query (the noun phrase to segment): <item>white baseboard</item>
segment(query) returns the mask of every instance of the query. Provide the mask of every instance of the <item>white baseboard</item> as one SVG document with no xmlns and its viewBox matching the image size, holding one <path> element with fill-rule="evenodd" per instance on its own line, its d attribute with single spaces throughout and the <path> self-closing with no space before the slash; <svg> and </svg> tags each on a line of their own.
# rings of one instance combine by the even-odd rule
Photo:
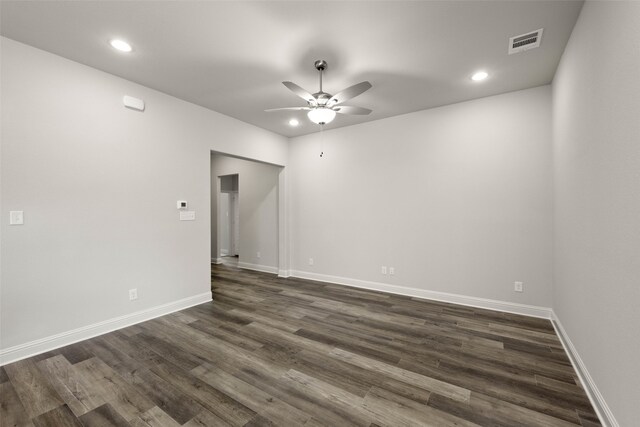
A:
<svg viewBox="0 0 640 427">
<path fill-rule="evenodd" d="M 42 353 L 49 351 L 116 330 L 158 317 L 196 305 L 212 301 L 211 291 L 201 294 L 115 318 L 82 327 L 1 350 L 0 351 L 0 366 L 4 365 Z"/>
<path fill-rule="evenodd" d="M 213 258 L 212 257 L 211 262 L 214 264 L 218 265 L 223 263 L 223 262 L 222 258 Z"/>
<path fill-rule="evenodd" d="M 291 276 L 290 271 L 288 270 L 283 269 L 279 269 L 277 274 L 279 278 L 287 278 Z"/>
<path fill-rule="evenodd" d="M 573 367 L 577 374 L 588 397 L 601 422 L 604 427 L 620 427 L 609 407 L 606 403 L 602 395 L 598 389 L 593 379 L 589 373 L 584 363 L 555 312 L 552 312 L 552 323 L 561 342 L 572 363 Z"/>
<path fill-rule="evenodd" d="M 243 262 L 238 262 L 238 267 L 244 269 L 268 273 L 277 274 L 279 270 L 278 269 L 277 267 L 273 267 L 269 266 L 254 264 Z"/>
<path fill-rule="evenodd" d="M 551 308 L 527 305 L 509 302 L 442 292 L 432 291 L 408 287 L 341 277 L 327 275 L 301 271 L 291 270 L 290 275 L 294 277 L 338 284 L 413 297 L 487 309 L 541 318 L 552 319 L 552 312 Z"/>
</svg>

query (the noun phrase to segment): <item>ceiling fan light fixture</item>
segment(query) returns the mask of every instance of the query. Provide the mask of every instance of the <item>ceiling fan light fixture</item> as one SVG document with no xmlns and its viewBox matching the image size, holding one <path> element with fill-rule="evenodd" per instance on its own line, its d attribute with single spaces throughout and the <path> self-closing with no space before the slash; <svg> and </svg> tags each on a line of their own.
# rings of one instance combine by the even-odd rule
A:
<svg viewBox="0 0 640 427">
<path fill-rule="evenodd" d="M 323 107 L 318 107 L 309 111 L 307 115 L 310 120 L 314 123 L 322 125 L 330 123 L 334 119 L 336 115 L 335 111 L 329 108 Z"/>
</svg>

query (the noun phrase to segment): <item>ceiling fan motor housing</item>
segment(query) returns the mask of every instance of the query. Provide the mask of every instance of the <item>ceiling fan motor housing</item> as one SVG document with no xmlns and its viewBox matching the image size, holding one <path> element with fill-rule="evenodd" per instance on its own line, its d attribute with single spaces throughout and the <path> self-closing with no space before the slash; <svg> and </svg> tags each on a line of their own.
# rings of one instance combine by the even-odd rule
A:
<svg viewBox="0 0 640 427">
<path fill-rule="evenodd" d="M 325 70 L 328 64 L 327 63 L 325 60 L 316 60 L 314 64 L 316 69 L 319 71 L 324 70 Z"/>
<path fill-rule="evenodd" d="M 331 99 L 332 95 L 325 92 L 318 92 L 313 94 L 313 95 L 318 106 L 323 106 L 327 104 L 327 102 Z"/>
</svg>

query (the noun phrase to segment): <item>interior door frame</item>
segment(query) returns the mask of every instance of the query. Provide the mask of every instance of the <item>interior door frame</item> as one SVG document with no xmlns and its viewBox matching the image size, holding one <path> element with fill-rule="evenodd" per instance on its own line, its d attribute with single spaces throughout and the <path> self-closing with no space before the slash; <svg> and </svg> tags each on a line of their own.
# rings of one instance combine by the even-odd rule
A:
<svg viewBox="0 0 640 427">
<path fill-rule="evenodd" d="M 277 185 L 277 205 L 278 247 L 277 253 L 278 277 L 290 277 L 290 243 L 289 222 L 288 179 L 288 171 L 286 166 L 274 163 L 266 162 L 248 157 L 239 156 L 215 150 L 211 150 L 209 156 L 210 181 L 211 185 L 215 185 L 216 208 L 219 206 L 220 198 L 221 181 L 219 176 L 214 182 L 210 159 L 212 154 L 217 154 L 254 162 L 272 165 L 280 168 Z M 214 258 L 210 256 L 212 262 L 221 263 L 220 252 L 220 236 L 216 231 L 217 242 L 216 246 L 218 254 L 209 253 L 216 256 Z M 214 191 L 210 186 L 210 219 L 211 217 L 211 203 Z M 212 231 L 210 227 L 209 232 L 209 247 L 211 251 L 211 241 Z M 219 223 L 221 215 L 216 215 Z"/>
</svg>

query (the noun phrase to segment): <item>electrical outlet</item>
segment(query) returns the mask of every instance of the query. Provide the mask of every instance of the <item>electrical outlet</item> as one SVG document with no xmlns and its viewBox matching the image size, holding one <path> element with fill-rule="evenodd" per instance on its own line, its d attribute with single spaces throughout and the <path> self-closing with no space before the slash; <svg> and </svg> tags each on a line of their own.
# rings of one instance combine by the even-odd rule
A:
<svg viewBox="0 0 640 427">
<path fill-rule="evenodd" d="M 137 292 L 137 288 L 134 288 L 129 290 L 129 297 L 130 301 L 136 300 L 138 297 Z"/>
<path fill-rule="evenodd" d="M 261 254 L 259 250 L 256 254 L 256 256 L 259 260 L 261 258 Z"/>
<path fill-rule="evenodd" d="M 309 258 L 308 264 L 311 266 L 315 265 L 314 264 L 314 260 L 313 258 Z"/>
<path fill-rule="evenodd" d="M 523 286 L 523 282 L 515 282 L 514 285 L 514 291 L 517 292 L 524 292 Z"/>
<path fill-rule="evenodd" d="M 389 275 L 395 275 L 395 268 L 393 267 L 389 267 Z"/>
<path fill-rule="evenodd" d="M 385 266 L 381 266 L 381 274 L 386 275 L 387 273 L 387 267 Z"/>
</svg>

